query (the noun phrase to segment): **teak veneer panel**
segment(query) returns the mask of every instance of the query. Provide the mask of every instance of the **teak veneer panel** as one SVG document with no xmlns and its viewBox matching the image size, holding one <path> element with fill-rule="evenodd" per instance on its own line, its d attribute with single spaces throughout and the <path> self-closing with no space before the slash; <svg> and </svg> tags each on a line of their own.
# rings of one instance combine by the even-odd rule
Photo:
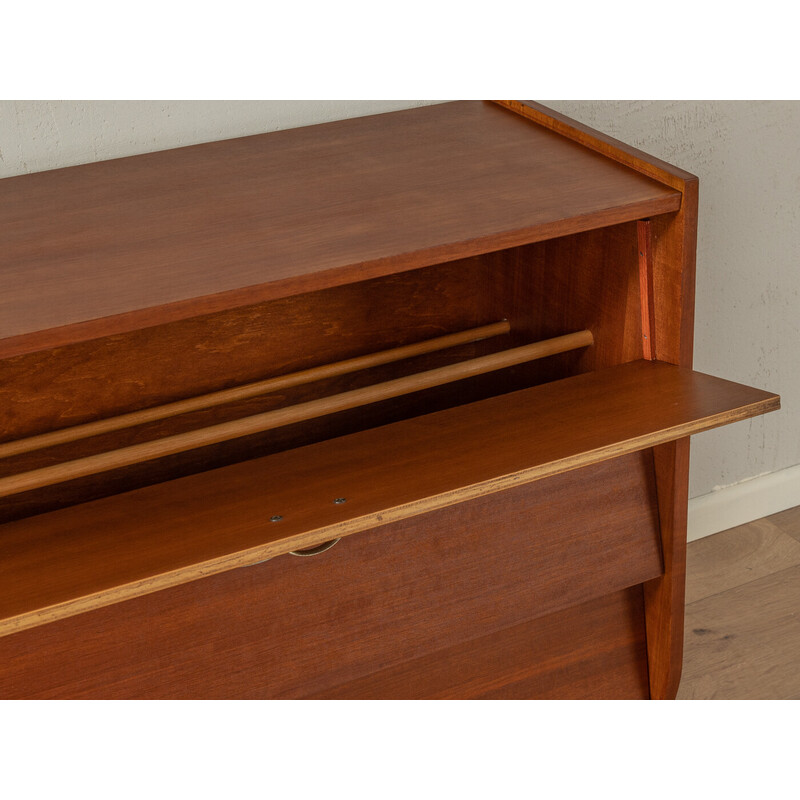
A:
<svg viewBox="0 0 800 800">
<path fill-rule="evenodd" d="M 0 438 L 10 440 L 54 430 L 414 342 L 503 319 L 508 305 L 496 267 L 477 257 L 264 303 L 0 361 Z M 504 374 L 459 383 L 457 390 L 443 388 L 238 440 L 9 498 L 0 503 L 0 523 L 299 446 L 452 406 L 454 396 L 460 404 L 539 382 Z M 499 337 L 407 361 L 211 409 L 14 457 L 0 459 L 0 476 L 11 475 L 293 404 L 452 363 L 530 341 Z"/>
<path fill-rule="evenodd" d="M 420 267 L 678 210 L 681 193 L 495 104 L 475 102 L 456 102 L 205 144 L 0 180 L 0 357 L 7 357 Z"/>
<path fill-rule="evenodd" d="M 651 460 L 645 451 L 508 490 L 500 496 L 486 496 L 345 538 L 326 553 L 307 559 L 284 555 L 263 564 L 240 569 L 0 639 L 0 697 L 36 696 L 119 697 L 302 697 L 441 650 L 639 584 L 662 573 Z"/>
<path fill-rule="evenodd" d="M 253 415 L 124 448 L 109 450 L 84 458 L 0 479 L 0 498 L 131 465 L 260 433 L 355 409 L 494 372 L 554 354 L 591 346 L 593 342 L 591 332 L 581 331 L 560 337 L 505 350 L 438 368 L 405 376 L 336 394 L 316 398 L 305 403 L 289 405 L 257 415 Z M 50 437 L 67 436 L 68 441 L 91 437 L 93 430 L 88 428 L 53 432 Z M 36 438 L 10 443 L 14 447 L 36 449 Z M 114 425 L 114 419 L 99 421 L 97 425 Z M 299 377 L 295 373 L 285 377 L 287 381 Z M 150 409 L 150 413 L 158 414 L 159 409 Z M 242 387 L 232 392 L 239 392 L 249 387 Z"/>
<path fill-rule="evenodd" d="M 502 284 L 503 314 L 511 321 L 513 333 L 523 341 L 536 341 L 554 336 L 555 332 L 588 329 L 594 336 L 593 347 L 534 363 L 522 368 L 537 384 L 642 358 L 636 223 L 626 223 L 489 254 L 482 258 L 492 265 L 496 283 Z"/>
<path fill-rule="evenodd" d="M 315 694 L 307 695 L 311 699 L 522 699 L 649 699 L 648 672 L 641 586 L 636 586 L 473 640 L 394 666 Z"/>
<path fill-rule="evenodd" d="M 646 448 L 778 408 L 780 400 L 772 394 L 659 362 L 638 361 L 489 399 L 68 508 L 4 525 L 0 539 L 0 633 L 7 633 L 248 564 L 335 538 L 414 516 Z"/>
<path fill-rule="evenodd" d="M 474 258 L 208 314 L 172 323 L 0 360 L 0 437 L 14 439 L 136 410 L 447 334 L 500 320 L 503 302 L 497 282 L 497 269 Z"/>
</svg>

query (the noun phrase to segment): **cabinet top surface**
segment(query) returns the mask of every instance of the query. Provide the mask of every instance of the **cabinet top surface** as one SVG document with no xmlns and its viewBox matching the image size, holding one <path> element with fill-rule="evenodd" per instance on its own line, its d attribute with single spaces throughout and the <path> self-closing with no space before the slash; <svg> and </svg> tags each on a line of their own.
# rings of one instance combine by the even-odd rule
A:
<svg viewBox="0 0 800 800">
<path fill-rule="evenodd" d="M 0 180 L 0 345 L 0 356 L 80 340 L 414 268 L 678 209 L 681 194 L 498 105 L 478 102 L 455 102 L 158 152 Z"/>
</svg>

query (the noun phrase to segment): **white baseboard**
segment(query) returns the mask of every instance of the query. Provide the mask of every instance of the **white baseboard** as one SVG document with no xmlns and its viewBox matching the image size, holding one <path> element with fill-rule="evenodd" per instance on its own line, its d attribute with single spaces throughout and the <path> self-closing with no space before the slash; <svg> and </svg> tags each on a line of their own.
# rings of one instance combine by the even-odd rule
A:
<svg viewBox="0 0 800 800">
<path fill-rule="evenodd" d="M 800 505 L 800 464 L 792 467 L 752 479 L 691 499 L 688 508 L 688 541 L 693 541 L 718 532 Z"/>
</svg>

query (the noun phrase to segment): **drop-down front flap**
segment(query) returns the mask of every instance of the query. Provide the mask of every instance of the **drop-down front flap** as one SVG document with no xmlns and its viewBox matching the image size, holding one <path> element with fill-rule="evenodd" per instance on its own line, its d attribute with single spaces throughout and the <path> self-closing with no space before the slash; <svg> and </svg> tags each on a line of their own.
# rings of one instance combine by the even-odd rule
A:
<svg viewBox="0 0 800 800">
<path fill-rule="evenodd" d="M 779 396 L 665 363 L 639 361 L 585 374 L 159 484 L 10 523 L 0 527 L 0 636 L 300 549 L 650 447 L 780 408 Z"/>
</svg>

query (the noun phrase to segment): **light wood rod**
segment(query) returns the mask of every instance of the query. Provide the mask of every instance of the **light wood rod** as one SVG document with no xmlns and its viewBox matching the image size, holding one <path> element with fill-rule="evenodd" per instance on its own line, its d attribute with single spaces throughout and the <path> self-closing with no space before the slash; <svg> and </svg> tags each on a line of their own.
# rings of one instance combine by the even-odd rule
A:
<svg viewBox="0 0 800 800">
<path fill-rule="evenodd" d="M 0 459 L 139 425 L 260 395 L 284 390 L 288 388 L 350 373 L 489 338 L 510 333 L 510 322 L 502 321 L 370 354 L 336 362 L 186 399 L 0 444 Z"/>
<path fill-rule="evenodd" d="M 52 466 L 10 476 L 0 479 L 0 497 L 7 496 L 159 458 L 331 414 L 505 368 L 540 358 L 592 345 L 593 337 L 590 331 L 582 331 L 538 342 L 334 395 L 155 440 L 102 453 Z"/>
</svg>

